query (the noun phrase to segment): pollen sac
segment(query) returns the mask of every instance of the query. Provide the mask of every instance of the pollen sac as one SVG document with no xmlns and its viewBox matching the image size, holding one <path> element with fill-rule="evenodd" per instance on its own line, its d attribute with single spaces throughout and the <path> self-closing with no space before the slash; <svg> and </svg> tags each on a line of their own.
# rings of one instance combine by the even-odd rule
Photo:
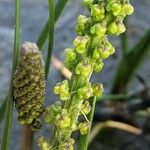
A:
<svg viewBox="0 0 150 150">
<path fill-rule="evenodd" d="M 18 112 L 18 121 L 22 124 L 27 125 L 31 125 L 31 127 L 38 128 L 40 127 L 38 120 L 37 122 L 38 119 L 44 111 L 44 104 L 43 104 L 45 97 L 45 77 L 43 60 L 42 55 L 39 50 L 35 43 L 26 42 L 22 45 L 20 55 L 18 62 L 18 65 L 14 74 L 13 83 L 13 95 L 15 103 L 16 108 Z"/>
</svg>

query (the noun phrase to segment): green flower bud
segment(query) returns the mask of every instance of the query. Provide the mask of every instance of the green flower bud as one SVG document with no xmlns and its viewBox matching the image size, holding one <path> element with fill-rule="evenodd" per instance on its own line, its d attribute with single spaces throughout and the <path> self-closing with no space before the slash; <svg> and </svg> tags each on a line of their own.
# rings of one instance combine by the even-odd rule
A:
<svg viewBox="0 0 150 150">
<path fill-rule="evenodd" d="M 94 0 L 84 0 L 84 4 L 87 8 L 88 7 L 92 4 Z"/>
<path fill-rule="evenodd" d="M 121 4 L 119 3 L 113 3 L 111 6 L 112 12 L 114 16 L 116 16 L 120 15 L 121 8 Z"/>
<path fill-rule="evenodd" d="M 97 4 L 93 5 L 91 7 L 91 16 L 97 21 L 101 21 L 105 16 L 105 11 L 104 6 L 101 6 Z"/>
<path fill-rule="evenodd" d="M 113 47 L 109 49 L 109 51 L 110 55 L 114 54 L 115 50 L 115 48 Z"/>
<path fill-rule="evenodd" d="M 134 11 L 134 7 L 129 3 L 125 3 L 127 4 L 122 4 L 122 11 L 126 13 L 127 15 L 131 15 Z"/>
<path fill-rule="evenodd" d="M 90 39 L 88 36 L 80 36 L 76 37 L 76 38 L 73 43 L 77 52 L 83 54 L 81 53 L 85 53 L 86 49 L 86 46 L 88 42 Z"/>
<path fill-rule="evenodd" d="M 87 17 L 83 15 L 79 15 L 77 19 L 77 24 L 75 28 L 76 28 L 76 32 L 80 35 L 82 35 L 82 34 L 87 28 L 89 23 L 87 22 L 89 22 L 89 18 L 87 18 Z"/>
<path fill-rule="evenodd" d="M 38 140 L 38 146 L 39 146 L 41 150 L 52 150 L 51 146 L 50 145 L 45 138 L 46 137 L 40 137 Z"/>
<path fill-rule="evenodd" d="M 76 67 L 75 69 L 75 73 L 79 75 L 82 75 L 86 77 L 87 76 L 91 73 L 92 69 L 92 66 L 88 63 L 90 62 L 83 62 L 85 63 L 80 62 Z"/>
<path fill-rule="evenodd" d="M 104 89 L 102 84 L 94 84 L 93 86 L 92 84 L 93 90 L 93 95 L 98 97 L 99 96 L 103 93 Z"/>
<path fill-rule="evenodd" d="M 103 37 L 101 36 L 105 35 L 106 30 L 106 26 L 103 25 L 99 23 L 97 24 L 96 24 L 93 26 L 92 26 L 90 30 L 91 34 L 94 34 L 100 37 Z"/>
<path fill-rule="evenodd" d="M 55 121 L 55 125 L 59 128 L 68 128 L 66 127 L 70 126 L 70 121 L 71 121 L 70 117 L 69 117 L 66 109 L 62 109 L 62 111 L 60 115 L 59 113 L 56 117 Z"/>
<path fill-rule="evenodd" d="M 89 114 L 90 110 L 91 112 L 91 107 L 89 103 L 90 102 L 86 100 L 83 104 L 82 103 L 81 109 L 85 115 Z"/>
<path fill-rule="evenodd" d="M 66 48 L 65 51 L 65 57 L 67 61 L 71 61 L 71 62 L 76 60 L 77 56 L 77 54 L 74 50 L 70 48 Z"/>
<path fill-rule="evenodd" d="M 52 105 L 50 105 L 50 106 L 46 108 L 46 110 L 44 114 L 44 118 L 43 116 L 45 122 L 47 123 L 51 123 L 54 122 L 54 121 L 56 117 L 61 111 L 61 107 L 60 103 L 56 103 Z"/>
<path fill-rule="evenodd" d="M 91 84 L 87 84 L 87 85 L 82 87 L 77 91 L 78 97 L 82 99 L 83 98 L 84 99 L 88 99 L 93 96 L 93 90 L 91 86 Z"/>
<path fill-rule="evenodd" d="M 53 89 L 54 93 L 56 94 L 60 94 L 60 84 L 57 84 Z"/>
<path fill-rule="evenodd" d="M 118 28 L 117 24 L 115 23 L 117 22 L 112 22 L 108 27 L 108 31 L 112 34 L 117 34 Z"/>
<path fill-rule="evenodd" d="M 107 2 L 106 9 L 108 12 L 112 10 L 112 4 L 116 3 L 116 0 L 108 0 Z"/>
<path fill-rule="evenodd" d="M 123 23 L 119 22 L 117 25 L 118 29 L 117 32 L 118 30 L 118 34 L 120 34 L 126 31 L 125 25 Z"/>
<path fill-rule="evenodd" d="M 74 150 L 73 143 L 74 145 L 74 140 L 72 139 L 70 139 L 64 142 L 60 143 L 59 148 L 59 150 Z"/>
<path fill-rule="evenodd" d="M 104 50 L 100 52 L 98 53 L 100 53 L 100 57 L 103 59 L 104 59 L 108 58 L 110 54 L 108 50 Z"/>
<path fill-rule="evenodd" d="M 60 95 L 60 99 L 63 101 L 65 101 L 69 99 L 70 97 L 70 95 L 68 91 L 63 91 L 65 92 L 61 92 Z"/>
<path fill-rule="evenodd" d="M 100 58 L 99 52 L 98 51 L 96 47 L 93 52 L 93 53 L 92 57 L 96 59 Z"/>
<path fill-rule="evenodd" d="M 105 64 L 101 61 L 96 61 L 98 62 L 95 62 L 93 70 L 96 72 L 100 72 L 102 69 L 104 65 Z"/>
<path fill-rule="evenodd" d="M 90 124 L 87 122 L 83 122 L 79 123 L 79 126 L 78 126 L 81 134 L 84 135 L 88 133 L 90 129 Z"/>
</svg>

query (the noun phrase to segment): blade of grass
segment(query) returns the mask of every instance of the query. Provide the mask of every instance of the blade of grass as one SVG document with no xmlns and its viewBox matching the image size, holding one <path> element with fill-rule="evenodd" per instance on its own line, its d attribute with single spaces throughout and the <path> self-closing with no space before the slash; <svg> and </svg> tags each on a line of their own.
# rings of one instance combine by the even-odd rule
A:
<svg viewBox="0 0 150 150">
<path fill-rule="evenodd" d="M 78 145 L 78 150 L 87 150 L 88 146 L 88 144 L 90 133 L 90 129 L 89 132 L 85 135 L 80 135 L 80 137 Z M 94 113 L 96 101 L 96 97 L 92 97 L 94 98 L 91 98 L 91 108 L 92 108 L 90 113 L 89 113 L 87 117 L 88 119 L 91 123 L 92 124 Z"/>
<path fill-rule="evenodd" d="M 13 88 L 12 83 L 14 71 L 15 71 L 18 59 L 19 50 L 20 36 L 20 0 L 16 0 L 15 3 L 15 33 L 14 42 L 13 57 L 12 72 L 11 77 L 11 81 L 9 91 L 7 98 L 6 111 L 5 124 L 3 132 L 1 146 L 1 150 L 8 150 L 9 148 L 10 138 L 12 126 L 13 118 L 13 103 L 14 105 L 13 98 Z"/>
<path fill-rule="evenodd" d="M 49 20 L 48 20 L 43 29 L 37 41 L 37 44 L 40 50 L 41 50 L 44 45 L 44 43 L 45 43 L 48 36 L 49 30 Z M 55 11 L 54 15 L 55 13 L 55 22 L 53 23 L 56 23 L 59 17 L 63 11 L 68 1 L 69 0 L 59 0 L 56 5 L 55 9 L 54 13 Z"/>
<path fill-rule="evenodd" d="M 136 45 L 127 53 L 125 57 L 123 57 L 119 64 L 117 72 L 115 77 L 114 84 L 112 89 L 112 93 L 123 93 L 125 92 L 130 81 L 133 76 L 134 73 L 139 66 L 141 64 L 144 57 L 149 50 L 150 48 L 150 41 L 149 43 L 150 35 L 150 31 L 149 29 L 146 33 Z"/>
<path fill-rule="evenodd" d="M 7 101 L 7 97 L 5 101 L 4 99 L 4 101 L 0 107 L 0 122 L 1 124 L 5 116 L 6 107 Z"/>
<path fill-rule="evenodd" d="M 52 52 L 53 48 L 54 36 L 54 25 L 55 21 L 54 10 L 54 4 L 53 0 L 49 0 L 48 3 L 49 1 L 49 19 L 50 17 L 49 24 L 49 39 L 48 48 L 46 61 L 45 70 L 45 76 L 46 80 L 47 80 L 49 72 L 51 59 Z"/>
</svg>

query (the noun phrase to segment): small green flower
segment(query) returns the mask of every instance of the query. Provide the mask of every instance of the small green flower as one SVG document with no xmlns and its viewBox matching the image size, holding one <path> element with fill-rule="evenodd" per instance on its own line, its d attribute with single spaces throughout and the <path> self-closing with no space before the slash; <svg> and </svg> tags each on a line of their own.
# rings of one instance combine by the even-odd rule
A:
<svg viewBox="0 0 150 150">
<path fill-rule="evenodd" d="M 91 6 L 91 16 L 97 21 L 101 21 L 105 16 L 105 11 L 104 6 L 101 6 L 97 4 L 95 4 Z"/>
<path fill-rule="evenodd" d="M 45 113 L 44 112 L 44 117 L 43 117 L 45 122 L 48 123 L 53 123 L 56 117 L 61 111 L 62 108 L 61 107 L 60 103 L 56 103 L 47 107 Z"/>
<path fill-rule="evenodd" d="M 108 27 L 108 31 L 112 34 L 117 34 L 118 28 L 117 24 L 115 23 L 117 22 L 112 22 Z"/>
<path fill-rule="evenodd" d="M 75 47 L 75 49 L 77 52 L 83 54 L 81 53 L 85 53 L 87 44 L 90 39 L 88 36 L 80 36 L 76 37 L 76 38 L 73 43 Z"/>
<path fill-rule="evenodd" d="M 104 36 L 104 35 L 106 31 L 106 26 L 102 24 L 98 23 L 99 24 L 95 24 L 95 25 L 91 27 L 90 32 L 92 34 L 94 34 L 100 37 Z"/>
<path fill-rule="evenodd" d="M 64 128 L 68 128 L 66 127 L 70 126 L 70 122 L 71 120 L 68 114 L 66 109 L 62 109 L 61 113 L 56 116 L 55 123 L 56 126 L 61 129 Z"/>
<path fill-rule="evenodd" d="M 78 123 L 80 124 L 78 126 L 81 134 L 84 135 L 88 133 L 90 128 L 90 125 L 87 121 L 85 122 Z"/>
<path fill-rule="evenodd" d="M 99 96 L 103 93 L 104 89 L 102 84 L 94 84 L 93 86 L 92 84 L 93 91 L 93 95 L 98 97 Z"/>
<path fill-rule="evenodd" d="M 112 12 L 114 16 L 116 16 L 120 15 L 121 8 L 121 4 L 119 2 L 117 3 L 113 3 L 111 6 Z"/>
<path fill-rule="evenodd" d="M 134 11 L 134 7 L 129 3 L 124 3 L 126 4 L 122 4 L 122 11 L 126 13 L 127 15 L 131 15 Z"/>
<path fill-rule="evenodd" d="M 86 100 L 83 104 L 82 103 L 81 109 L 85 115 L 89 114 L 90 110 L 91 112 L 91 107 L 89 103 L 90 102 Z"/>
<path fill-rule="evenodd" d="M 105 64 L 101 61 L 103 60 L 99 60 L 98 62 L 98 59 L 94 64 L 94 68 L 92 69 L 96 72 L 100 72 L 102 69 L 104 65 Z"/>
<path fill-rule="evenodd" d="M 85 6 L 88 7 L 95 1 L 93 0 L 85 0 L 83 1 Z"/>
<path fill-rule="evenodd" d="M 73 50 L 75 49 L 67 48 L 65 50 L 65 59 L 70 62 L 75 61 L 77 57 L 77 53 Z"/>
<path fill-rule="evenodd" d="M 79 75 L 83 75 L 84 77 L 88 76 L 91 72 L 92 71 L 92 67 L 90 63 L 88 61 L 82 62 L 84 63 L 81 62 L 77 65 L 75 69 L 75 73 Z"/>
<path fill-rule="evenodd" d="M 64 142 L 59 145 L 59 150 L 74 150 L 73 143 L 74 145 L 74 140 L 70 138 L 70 139 Z"/>
</svg>

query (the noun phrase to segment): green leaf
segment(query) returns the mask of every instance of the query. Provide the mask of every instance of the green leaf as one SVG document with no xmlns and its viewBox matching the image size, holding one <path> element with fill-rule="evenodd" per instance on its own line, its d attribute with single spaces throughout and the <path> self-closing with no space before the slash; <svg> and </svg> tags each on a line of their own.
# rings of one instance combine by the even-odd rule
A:
<svg viewBox="0 0 150 150">
<path fill-rule="evenodd" d="M 150 35 L 150 31 L 149 29 L 146 33 L 136 45 L 123 57 L 119 64 L 116 76 L 115 77 L 114 84 L 112 89 L 112 93 L 122 93 L 126 91 L 127 87 L 131 80 L 135 72 L 139 66 L 142 62 L 144 57 L 146 54 L 150 49 L 150 41 L 149 43 Z"/>
<path fill-rule="evenodd" d="M 41 50 L 44 45 L 44 43 L 45 43 L 48 36 L 49 30 L 49 20 L 48 20 L 43 29 L 37 41 L 37 44 L 40 50 Z M 69 0 L 59 0 L 56 5 L 54 12 L 55 16 L 55 23 L 56 23 L 59 17 L 63 11 L 68 1 Z"/>
<path fill-rule="evenodd" d="M 54 9 L 54 4 L 53 0 L 49 0 L 49 19 L 50 17 L 49 24 L 49 39 L 48 48 L 46 61 L 45 70 L 45 76 L 46 80 L 47 80 L 49 72 L 51 59 L 52 52 L 53 48 L 54 36 L 54 29 L 55 25 L 54 27 L 55 22 Z"/>
<path fill-rule="evenodd" d="M 2 121 L 3 121 L 5 117 L 5 112 L 6 110 L 7 98 L 2 104 L 0 107 L 0 123 L 2 123 Z"/>
<path fill-rule="evenodd" d="M 5 123 L 2 137 L 1 146 L 1 150 L 8 150 L 9 148 L 11 132 L 13 119 L 13 103 L 14 105 L 13 98 L 13 75 L 17 65 L 19 51 L 20 37 L 20 0 L 16 0 L 15 3 L 15 37 L 14 42 L 13 57 L 12 72 L 11 77 L 11 81 L 9 91 L 7 98 L 6 111 Z"/>
</svg>

